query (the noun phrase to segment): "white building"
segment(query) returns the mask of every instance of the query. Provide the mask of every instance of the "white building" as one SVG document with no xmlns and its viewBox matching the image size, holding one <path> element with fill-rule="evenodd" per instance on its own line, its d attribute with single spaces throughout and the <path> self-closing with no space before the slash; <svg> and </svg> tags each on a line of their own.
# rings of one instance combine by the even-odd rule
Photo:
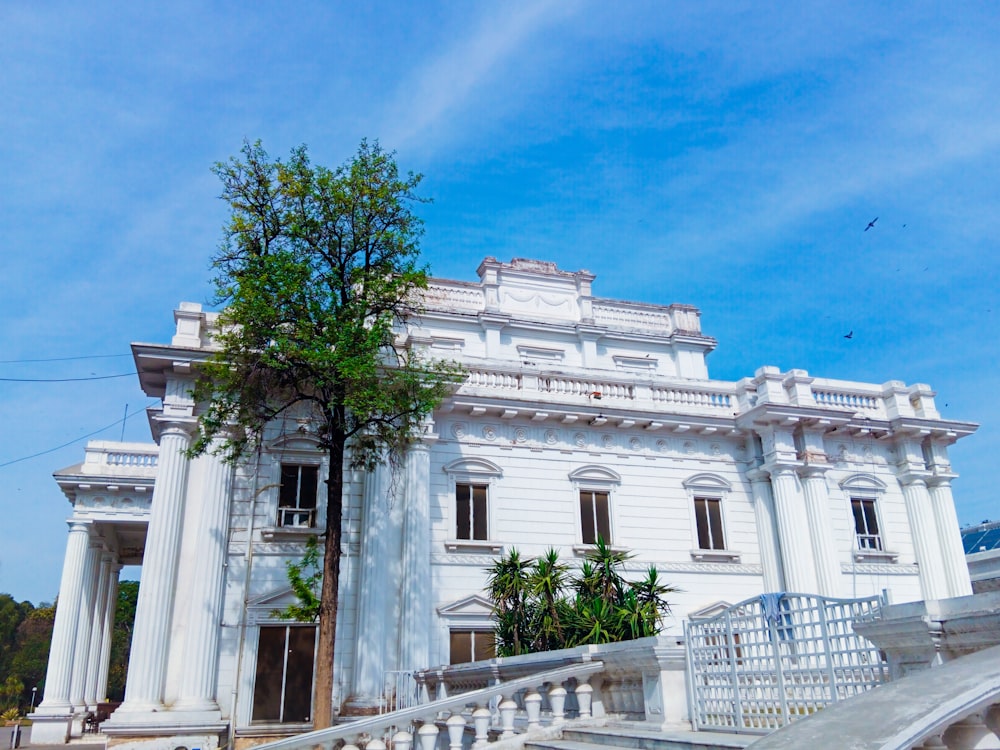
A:
<svg viewBox="0 0 1000 750">
<path fill-rule="evenodd" d="M 347 474 L 341 595 L 335 667 L 335 704 L 359 711 L 377 706 L 386 672 L 470 659 L 489 645 L 490 611 L 483 594 L 487 568 L 507 546 L 533 556 L 554 545 L 566 560 L 581 556 L 598 532 L 636 555 L 629 565 L 637 574 L 652 564 L 676 587 L 669 629 L 679 633 L 685 615 L 769 590 L 851 597 L 889 592 L 894 602 L 954 597 L 972 593 L 953 503 L 947 446 L 977 427 L 941 417 L 926 384 L 838 382 L 766 366 L 738 382 L 710 380 L 705 358 L 717 342 L 702 332 L 697 308 L 616 301 L 592 296 L 592 274 L 563 272 L 542 261 L 485 259 L 476 282 L 431 280 L 424 313 L 405 330 L 406 345 L 464 364 L 469 378 L 438 410 L 400 469 Z M 288 419 L 273 425 L 259 454 L 234 469 L 211 456 L 185 458 L 195 420 L 189 390 L 198 362 L 210 354 L 216 314 L 182 302 L 171 343 L 132 345 L 142 386 L 163 405 L 149 414 L 156 446 L 92 443 L 84 463 L 55 474 L 74 506 L 44 698 L 35 715 L 33 742 L 63 741 L 102 695 L 117 567 L 142 558 L 143 572 L 125 702 L 103 727 L 115 744 L 182 734 L 190 746 L 211 747 L 229 730 L 240 744 L 260 735 L 294 732 L 309 725 L 315 627 L 282 621 L 273 613 L 291 601 L 284 562 L 300 559 L 306 538 L 325 522 L 316 500 L 327 468 L 306 420 Z"/>
</svg>

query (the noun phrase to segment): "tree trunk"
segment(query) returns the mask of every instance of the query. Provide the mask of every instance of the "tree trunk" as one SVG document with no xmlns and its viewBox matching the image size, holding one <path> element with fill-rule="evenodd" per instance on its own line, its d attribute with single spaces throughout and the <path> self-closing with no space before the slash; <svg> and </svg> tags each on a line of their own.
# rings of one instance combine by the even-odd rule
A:
<svg viewBox="0 0 1000 750">
<path fill-rule="evenodd" d="M 339 592 L 342 526 L 344 440 L 334 440 L 330 450 L 327 490 L 326 534 L 325 538 L 319 624 L 319 640 L 316 659 L 315 674 L 313 728 L 320 729 L 331 726 L 333 718 L 332 696 L 333 688 L 333 672 Z"/>
</svg>

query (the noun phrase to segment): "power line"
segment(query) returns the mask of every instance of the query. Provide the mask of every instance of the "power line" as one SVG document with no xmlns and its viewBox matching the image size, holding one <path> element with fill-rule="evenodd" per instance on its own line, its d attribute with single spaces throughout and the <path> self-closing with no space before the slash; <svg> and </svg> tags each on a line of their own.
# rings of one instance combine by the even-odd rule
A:
<svg viewBox="0 0 1000 750">
<path fill-rule="evenodd" d="M 9 364 L 32 363 L 78 360 L 129 357 L 133 355 L 129 353 L 123 354 L 87 355 L 47 358 L 23 359 L 18 359 L 0 360 L 0 364 Z"/>
<path fill-rule="evenodd" d="M 121 423 L 124 425 L 125 421 L 141 413 L 144 413 L 147 408 L 155 404 L 157 400 L 152 400 L 144 407 L 131 414 L 126 416 L 121 420 L 116 420 L 112 423 L 92 432 L 69 441 L 58 446 L 23 457 L 0 463 L 0 468 L 52 453 L 66 447 L 78 442 L 101 433 Z"/>
<path fill-rule="evenodd" d="M 49 383 L 72 382 L 100 380 L 136 376 L 136 372 L 102 376 L 97 376 L 73 378 L 40 379 L 26 378 L 0 378 L 0 382 Z"/>
</svg>

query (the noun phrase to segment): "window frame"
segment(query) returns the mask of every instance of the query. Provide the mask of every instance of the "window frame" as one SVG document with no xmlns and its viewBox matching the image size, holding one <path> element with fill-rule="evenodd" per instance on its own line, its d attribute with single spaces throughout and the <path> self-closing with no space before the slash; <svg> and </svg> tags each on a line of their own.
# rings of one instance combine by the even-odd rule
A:
<svg viewBox="0 0 1000 750">
<path fill-rule="evenodd" d="M 293 460 L 279 460 L 278 465 L 276 528 L 295 530 L 312 530 L 317 527 L 320 498 L 319 490 L 322 466 L 317 462 L 306 462 Z M 294 506 L 281 505 L 284 487 L 284 478 L 286 467 L 297 469 L 297 477 Z M 315 472 L 315 483 L 313 505 L 310 509 L 302 507 L 301 502 L 303 482 L 302 480 L 303 468 Z M 289 511 L 289 515 L 307 513 L 308 525 L 285 523 L 285 511 Z"/>
<path fill-rule="evenodd" d="M 454 489 L 455 539 L 464 542 L 487 542 L 490 538 L 490 484 L 485 482 L 473 482 L 455 481 Z M 463 536 L 460 527 L 463 516 L 461 509 L 461 503 L 468 503 L 468 509 L 465 515 L 468 536 Z M 477 497 L 477 489 L 482 491 L 481 512 L 477 512 L 480 503 Z M 468 490 L 468 498 L 459 498 L 460 491 L 464 489 Z M 484 527 L 482 536 L 477 536 L 478 528 L 480 524 Z"/>
<path fill-rule="evenodd" d="M 463 626 L 449 627 L 448 631 L 449 639 L 449 646 L 448 653 L 449 657 L 448 664 L 453 665 L 465 664 L 492 659 L 496 657 L 495 630 L 481 627 Z M 474 658 L 464 661 L 454 661 L 454 640 L 455 636 L 469 634 L 470 636 L 470 655 Z M 475 659 L 477 635 L 488 638 L 492 642 L 490 650 L 492 654 L 481 659 Z"/>
<path fill-rule="evenodd" d="M 695 523 L 695 530 L 698 542 L 697 549 L 709 551 L 715 553 L 728 550 L 727 537 L 723 520 L 722 507 L 722 497 L 701 493 L 693 496 Z M 700 508 L 704 508 L 704 534 L 707 538 L 708 544 L 703 544 L 702 521 Z M 715 517 L 713 518 L 713 508 Z M 717 535 L 722 538 L 717 539 Z"/>
<path fill-rule="evenodd" d="M 729 498 L 732 489 L 730 483 L 716 474 L 702 473 L 690 477 L 682 483 L 687 493 L 687 504 L 690 522 L 692 546 L 690 553 L 692 559 L 697 562 L 721 562 L 740 563 L 742 554 L 733 547 L 733 541 L 727 521 Z M 718 510 L 718 528 L 722 537 L 722 546 L 706 548 L 701 545 L 698 511 L 699 501 L 706 503 L 706 525 L 710 539 L 713 535 L 711 519 L 708 503 L 716 503 Z"/>
<path fill-rule="evenodd" d="M 884 536 L 881 531 L 882 527 L 878 509 L 878 501 L 877 497 L 861 496 L 852 494 L 849 498 L 854 529 L 854 536 L 855 550 L 862 553 L 879 552 L 885 552 L 885 545 Z M 875 542 L 873 546 L 863 543 L 863 539 Z M 874 535 L 869 525 L 870 521 L 874 523 Z M 859 530 L 859 520 L 864 528 Z M 861 512 L 860 517 L 856 506 Z"/>
<path fill-rule="evenodd" d="M 578 505 L 580 525 L 580 542 L 585 545 L 592 546 L 596 545 L 599 537 L 608 545 L 612 545 L 614 537 L 611 520 L 611 491 L 607 488 L 579 487 L 578 492 Z M 590 500 L 591 519 L 587 519 L 592 523 L 593 539 L 589 541 L 586 537 L 587 526 L 584 516 L 585 495 L 591 495 Z M 598 494 L 603 496 L 603 506 L 606 516 L 604 525 L 607 529 L 607 534 L 603 535 L 600 528 L 602 525 L 599 516 L 600 505 L 597 499 Z"/>
<path fill-rule="evenodd" d="M 302 727 L 312 727 L 314 707 L 312 702 L 314 689 L 316 656 L 318 645 L 318 626 L 311 623 L 284 623 L 268 622 L 257 625 L 257 633 L 253 677 L 249 693 L 249 724 L 254 727 L 279 725 L 283 727 L 297 726 Z M 289 707 L 285 705 L 288 686 L 290 643 L 293 629 L 301 630 L 306 629 L 312 630 L 313 640 L 310 681 L 308 694 L 309 704 L 309 715 L 306 720 L 284 721 L 284 714 Z M 255 718 L 255 713 L 258 706 L 258 682 L 261 678 L 260 669 L 262 651 L 261 646 L 262 633 L 266 630 L 271 631 L 284 630 L 281 672 L 281 685 L 278 700 L 279 718 Z"/>
<path fill-rule="evenodd" d="M 447 537 L 444 543 L 447 552 L 459 552 L 501 554 L 504 545 L 497 540 L 496 510 L 499 481 L 502 477 L 502 471 L 498 465 L 484 459 L 466 458 L 454 461 L 442 467 L 448 478 L 447 497 L 444 501 L 443 514 L 447 527 Z M 485 487 L 485 515 L 486 539 L 463 539 L 458 537 L 458 488 L 462 485 Z M 470 512 L 470 535 L 474 534 L 474 514 Z M 470 503 L 474 503 L 474 498 L 470 495 Z"/>
<path fill-rule="evenodd" d="M 612 470 L 598 465 L 584 465 L 570 472 L 568 476 L 573 489 L 575 507 L 574 514 L 576 524 L 575 531 L 575 542 L 572 548 L 576 556 L 584 556 L 593 551 L 599 531 L 596 516 L 596 502 L 594 506 L 595 542 L 584 542 L 583 505 L 583 492 L 607 494 L 607 525 L 610 538 L 603 540 L 613 550 L 620 551 L 615 545 L 618 541 L 619 532 L 616 528 L 615 509 L 617 504 L 616 495 L 621 485 L 621 476 Z"/>
<path fill-rule="evenodd" d="M 846 500 L 846 513 L 850 537 L 851 557 L 854 562 L 898 562 L 899 553 L 891 550 L 890 544 L 891 540 L 887 537 L 882 508 L 886 501 L 887 485 L 874 475 L 867 473 L 855 473 L 842 480 L 840 485 Z M 881 545 L 879 549 L 861 547 L 854 507 L 855 501 L 870 501 Z"/>
</svg>

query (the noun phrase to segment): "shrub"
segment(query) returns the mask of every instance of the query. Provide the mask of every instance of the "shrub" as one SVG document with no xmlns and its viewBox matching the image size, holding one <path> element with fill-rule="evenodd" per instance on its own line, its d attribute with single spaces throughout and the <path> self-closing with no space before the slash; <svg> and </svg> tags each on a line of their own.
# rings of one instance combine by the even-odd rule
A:
<svg viewBox="0 0 1000 750">
<path fill-rule="evenodd" d="M 496 650 L 497 656 L 509 656 L 588 644 L 624 641 L 658 634 L 662 628 L 662 617 L 671 611 L 666 595 L 678 589 L 661 582 L 655 567 L 650 566 L 644 579 L 629 582 L 622 574 L 624 564 L 633 555 L 614 550 L 599 537 L 593 549 L 587 554 L 577 575 L 570 575 L 570 568 L 559 561 L 557 552 L 552 548 L 540 558 L 522 558 L 516 549 L 512 549 L 490 568 L 488 592 L 494 604 Z"/>
</svg>

